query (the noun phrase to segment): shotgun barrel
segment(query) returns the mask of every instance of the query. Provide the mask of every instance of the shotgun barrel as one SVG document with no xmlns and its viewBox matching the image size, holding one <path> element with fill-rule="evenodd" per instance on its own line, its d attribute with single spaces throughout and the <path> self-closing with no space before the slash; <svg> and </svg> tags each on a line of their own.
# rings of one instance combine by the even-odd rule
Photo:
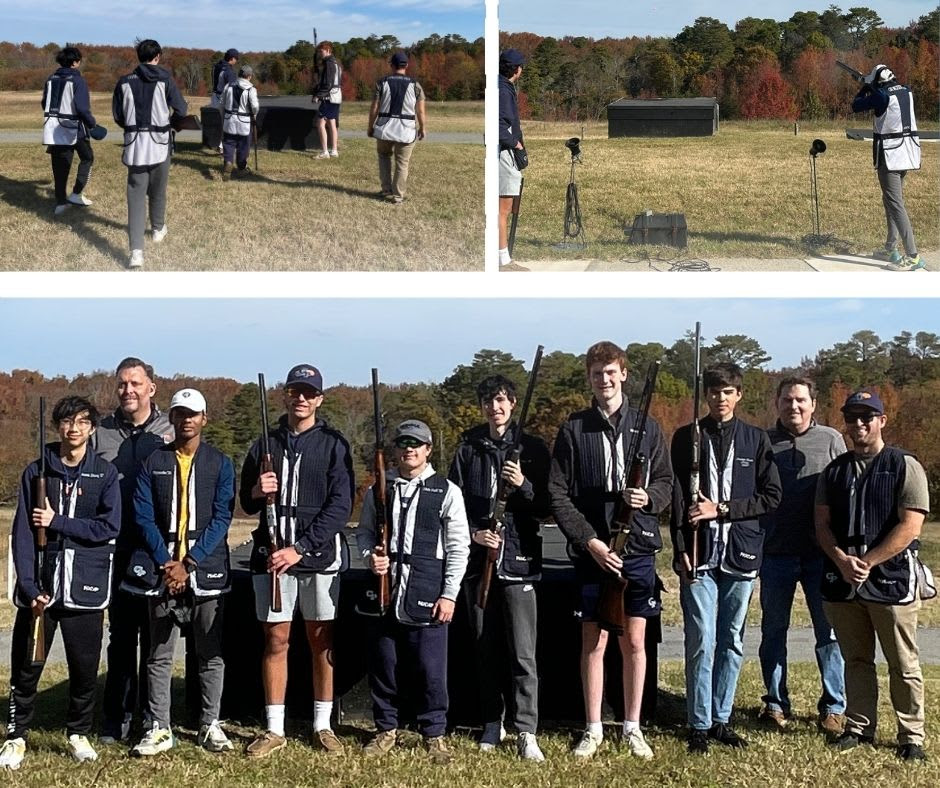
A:
<svg viewBox="0 0 940 788">
<path fill-rule="evenodd" d="M 258 380 L 261 417 L 261 474 L 274 471 L 273 461 L 270 450 L 268 412 L 266 396 L 266 387 L 263 373 L 258 373 Z M 270 554 L 280 549 L 280 538 L 275 493 L 268 493 L 265 497 L 265 522 L 269 538 Z M 270 608 L 272 612 L 279 613 L 282 609 L 282 604 L 279 577 L 275 571 L 271 571 L 271 599 Z"/>
</svg>

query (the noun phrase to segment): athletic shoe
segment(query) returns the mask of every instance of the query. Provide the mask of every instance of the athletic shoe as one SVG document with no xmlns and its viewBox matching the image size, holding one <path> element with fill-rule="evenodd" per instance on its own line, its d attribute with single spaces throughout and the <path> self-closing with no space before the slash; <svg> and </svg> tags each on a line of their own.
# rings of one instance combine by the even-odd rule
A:
<svg viewBox="0 0 940 788">
<path fill-rule="evenodd" d="M 862 744 L 873 744 L 874 740 L 872 736 L 865 736 L 852 732 L 846 731 L 828 745 L 839 752 L 845 752 L 854 749 Z"/>
<path fill-rule="evenodd" d="M 706 755 L 709 751 L 708 731 L 697 729 L 690 729 L 687 742 L 687 749 L 690 754 Z"/>
<path fill-rule="evenodd" d="M 217 150 L 219 154 L 222 154 L 223 152 L 223 145 L 221 142 L 218 146 Z"/>
<path fill-rule="evenodd" d="M 926 761 L 927 757 L 922 747 L 916 744 L 908 743 L 909 744 L 900 745 L 897 750 L 897 756 L 904 761 L 911 762 Z"/>
<path fill-rule="evenodd" d="M 335 158 L 339 156 L 338 150 L 334 149 L 329 151 L 329 154 L 331 158 Z"/>
<path fill-rule="evenodd" d="M 98 755 L 89 742 L 86 736 L 77 734 L 72 734 L 68 736 L 68 742 L 72 758 L 79 763 L 88 761 L 91 762 L 98 760 Z"/>
<path fill-rule="evenodd" d="M 484 727 L 483 733 L 480 740 L 479 747 L 480 751 L 487 752 L 493 751 L 506 737 L 506 732 L 501 722 L 488 722 Z"/>
<path fill-rule="evenodd" d="M 721 744 L 734 748 L 747 748 L 748 742 L 737 734 L 728 724 L 719 722 L 714 724 L 708 731 L 708 736 Z"/>
<path fill-rule="evenodd" d="M 400 205 L 405 201 L 405 197 L 399 197 L 393 194 L 389 194 L 385 197 L 385 201 L 396 205 Z"/>
<path fill-rule="evenodd" d="M 259 735 L 250 743 L 246 749 L 246 754 L 248 758 L 258 759 L 266 757 L 275 752 L 285 747 L 287 742 L 285 737 L 269 731 L 266 731 Z"/>
<path fill-rule="evenodd" d="M 327 159 L 331 158 L 329 151 L 323 151 L 315 157 L 318 159 Z"/>
<path fill-rule="evenodd" d="M 538 762 L 543 762 L 545 758 L 538 744 L 535 734 L 528 732 L 524 732 L 519 734 L 517 741 L 517 752 L 519 757 L 524 760 L 528 760 Z"/>
<path fill-rule="evenodd" d="M 221 752 L 225 750 L 232 750 L 233 746 L 217 720 L 213 720 L 210 724 L 201 726 L 198 736 L 198 743 L 205 749 L 211 752 Z"/>
<path fill-rule="evenodd" d="M 397 740 L 397 729 L 376 732 L 373 737 L 363 748 L 363 754 L 367 756 L 377 756 L 386 754 L 394 748 Z"/>
<path fill-rule="evenodd" d="M 141 268 L 144 264 L 143 250 L 136 249 L 131 251 L 131 253 L 128 264 L 128 268 L 135 269 Z"/>
<path fill-rule="evenodd" d="M 925 263 L 919 254 L 912 257 L 906 255 L 898 261 L 890 263 L 884 267 L 886 270 L 903 272 L 906 271 L 913 271 L 925 268 Z"/>
<path fill-rule="evenodd" d="M 163 241 L 166 236 L 168 232 L 168 228 L 165 223 L 160 229 L 152 229 L 152 239 L 154 243 L 159 243 Z"/>
<path fill-rule="evenodd" d="M 887 250 L 883 248 L 874 251 L 871 256 L 875 259 L 878 260 L 891 263 L 898 263 L 903 257 L 897 249 Z"/>
<path fill-rule="evenodd" d="M 789 724 L 786 714 L 781 710 L 765 706 L 762 710 L 758 718 L 760 722 L 773 729 L 781 731 L 785 729 Z"/>
<path fill-rule="evenodd" d="M 845 720 L 845 715 L 837 713 L 820 714 L 817 724 L 819 730 L 834 737 L 838 737 L 843 733 Z"/>
<path fill-rule="evenodd" d="M 171 730 L 167 729 L 161 728 L 155 723 L 151 729 L 147 731 L 141 740 L 135 747 L 131 749 L 130 754 L 136 757 L 147 757 L 155 755 L 168 750 L 175 746 L 176 742 Z"/>
<path fill-rule="evenodd" d="M 54 213 L 55 216 L 59 216 L 63 214 L 67 210 L 69 206 L 68 204 L 59 204 L 55 206 Z"/>
<path fill-rule="evenodd" d="M 345 749 L 343 744 L 332 729 L 327 728 L 314 732 L 312 739 L 313 746 L 323 750 L 332 755 L 342 755 Z"/>
<path fill-rule="evenodd" d="M 571 751 L 573 756 L 579 758 L 588 758 L 594 755 L 602 741 L 602 737 L 593 733 L 589 730 L 585 730 L 579 742 Z"/>
<path fill-rule="evenodd" d="M 445 765 L 450 763 L 453 759 L 453 754 L 449 749 L 443 736 L 431 737 L 426 739 L 426 746 L 432 763 L 440 765 Z"/>
<path fill-rule="evenodd" d="M 641 730 L 637 728 L 631 730 L 623 736 L 623 740 L 633 756 L 646 760 L 653 759 L 653 751 L 645 740 Z"/>
<path fill-rule="evenodd" d="M 70 204 L 81 206 L 89 206 L 94 204 L 82 194 L 73 192 L 66 198 Z"/>
<path fill-rule="evenodd" d="M 26 744 L 24 739 L 20 737 L 6 740 L 0 750 L 0 769 L 17 770 L 25 757 Z"/>
<path fill-rule="evenodd" d="M 499 269 L 502 272 L 524 272 L 532 270 L 513 262 L 511 262 L 500 266 Z"/>
</svg>

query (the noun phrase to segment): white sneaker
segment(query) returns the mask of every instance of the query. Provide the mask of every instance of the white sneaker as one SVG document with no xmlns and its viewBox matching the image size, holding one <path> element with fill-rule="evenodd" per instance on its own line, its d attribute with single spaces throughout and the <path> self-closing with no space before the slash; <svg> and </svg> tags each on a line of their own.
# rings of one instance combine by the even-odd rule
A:
<svg viewBox="0 0 940 788">
<path fill-rule="evenodd" d="M 14 738 L 12 739 L 7 739 L 0 748 L 0 769 L 17 770 L 25 757 L 26 745 L 24 738 Z"/>
<path fill-rule="evenodd" d="M 335 158 L 339 156 L 338 150 L 334 149 L 333 149 L 329 151 L 329 154 L 331 158 Z"/>
<path fill-rule="evenodd" d="M 634 729 L 623 735 L 623 741 L 627 746 L 631 754 L 642 759 L 647 760 L 652 759 L 654 754 L 652 750 L 646 741 L 640 729 Z"/>
<path fill-rule="evenodd" d="M 506 731 L 501 722 L 489 722 L 485 724 L 484 729 L 479 745 L 479 750 L 483 752 L 492 752 L 506 737 Z"/>
<path fill-rule="evenodd" d="M 147 731 L 139 743 L 131 749 L 130 754 L 136 757 L 141 757 L 152 756 L 170 749 L 174 747 L 176 743 L 171 730 L 161 728 L 155 723 L 152 728 Z"/>
<path fill-rule="evenodd" d="M 69 206 L 68 204 L 59 204 L 55 206 L 54 213 L 55 216 L 59 216 L 63 214 L 67 210 Z"/>
<path fill-rule="evenodd" d="M 319 154 L 315 157 L 318 159 L 329 159 L 331 156 L 329 151 L 324 150 Z"/>
<path fill-rule="evenodd" d="M 602 737 L 595 734 L 588 730 L 585 730 L 579 742 L 572 750 L 572 756 L 579 758 L 588 758 L 594 755 L 602 741 Z"/>
<path fill-rule="evenodd" d="M 89 206 L 94 204 L 82 194 L 72 192 L 67 198 L 68 202 L 74 205 L 85 206 Z"/>
<path fill-rule="evenodd" d="M 76 762 L 92 762 L 98 760 L 98 755 L 89 742 L 86 736 L 77 734 L 72 734 L 68 736 L 68 742 L 72 757 Z"/>
<path fill-rule="evenodd" d="M 542 762 L 546 759 L 539 747 L 535 734 L 527 732 L 519 733 L 517 744 L 517 751 L 520 758 L 527 760 L 538 762 Z"/>
<path fill-rule="evenodd" d="M 128 264 L 129 268 L 134 269 L 140 268 L 143 266 L 144 262 L 143 250 L 139 249 L 131 250 L 130 258 Z"/>
<path fill-rule="evenodd" d="M 162 241 L 166 236 L 168 231 L 168 227 L 165 223 L 159 230 L 155 229 L 152 232 L 152 239 L 154 243 L 158 243 Z"/>
<path fill-rule="evenodd" d="M 226 750 L 232 750 L 233 746 L 216 719 L 211 724 L 201 726 L 198 738 L 199 743 L 202 747 L 211 752 L 220 752 Z"/>
</svg>

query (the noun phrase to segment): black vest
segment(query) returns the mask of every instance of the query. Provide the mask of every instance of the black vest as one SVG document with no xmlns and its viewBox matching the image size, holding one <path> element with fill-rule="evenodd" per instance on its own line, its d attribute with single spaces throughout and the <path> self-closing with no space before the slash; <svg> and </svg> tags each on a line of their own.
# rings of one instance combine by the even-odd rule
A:
<svg viewBox="0 0 940 788">
<path fill-rule="evenodd" d="M 905 451 L 886 445 L 871 462 L 858 489 L 853 452 L 847 452 L 832 462 L 824 471 L 826 483 L 826 502 L 830 510 L 830 528 L 837 545 L 845 552 L 862 557 L 866 551 L 877 546 L 899 522 L 898 503 L 906 475 Z M 914 554 L 920 543 L 916 539 L 898 555 L 870 569 L 869 579 L 856 590 L 844 580 L 834 563 L 826 556 L 822 589 L 824 597 L 830 601 L 843 601 L 853 598 L 855 594 L 864 599 L 885 604 L 908 604 L 916 598 L 915 590 Z"/>
<path fill-rule="evenodd" d="M 443 524 L 440 513 L 448 487 L 448 481 L 442 474 L 436 473 L 421 482 L 416 504 L 413 497 L 410 505 L 416 505 L 413 538 L 410 552 L 405 552 L 404 538 L 407 508 L 401 505 L 397 533 L 397 544 L 390 544 L 389 556 L 395 567 L 391 580 L 396 587 L 400 585 L 401 565 L 411 566 L 407 584 L 398 592 L 404 594 L 404 609 L 413 621 L 432 624 L 431 611 L 443 591 L 445 567 L 445 561 L 437 556 L 437 547 L 443 537 Z M 387 521 L 391 526 L 394 500 L 397 486 L 393 480 L 388 480 L 386 493 Z"/>
</svg>

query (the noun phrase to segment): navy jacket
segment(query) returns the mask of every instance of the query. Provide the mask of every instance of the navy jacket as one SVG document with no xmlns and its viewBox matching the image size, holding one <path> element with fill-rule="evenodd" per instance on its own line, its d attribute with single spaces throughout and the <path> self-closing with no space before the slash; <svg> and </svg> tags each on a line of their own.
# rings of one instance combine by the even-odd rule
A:
<svg viewBox="0 0 940 788">
<path fill-rule="evenodd" d="M 501 150 L 515 148 L 517 143 L 524 141 L 521 129 L 518 108 L 516 87 L 509 79 L 500 74 L 498 78 L 499 114 L 499 144 Z"/>
</svg>

